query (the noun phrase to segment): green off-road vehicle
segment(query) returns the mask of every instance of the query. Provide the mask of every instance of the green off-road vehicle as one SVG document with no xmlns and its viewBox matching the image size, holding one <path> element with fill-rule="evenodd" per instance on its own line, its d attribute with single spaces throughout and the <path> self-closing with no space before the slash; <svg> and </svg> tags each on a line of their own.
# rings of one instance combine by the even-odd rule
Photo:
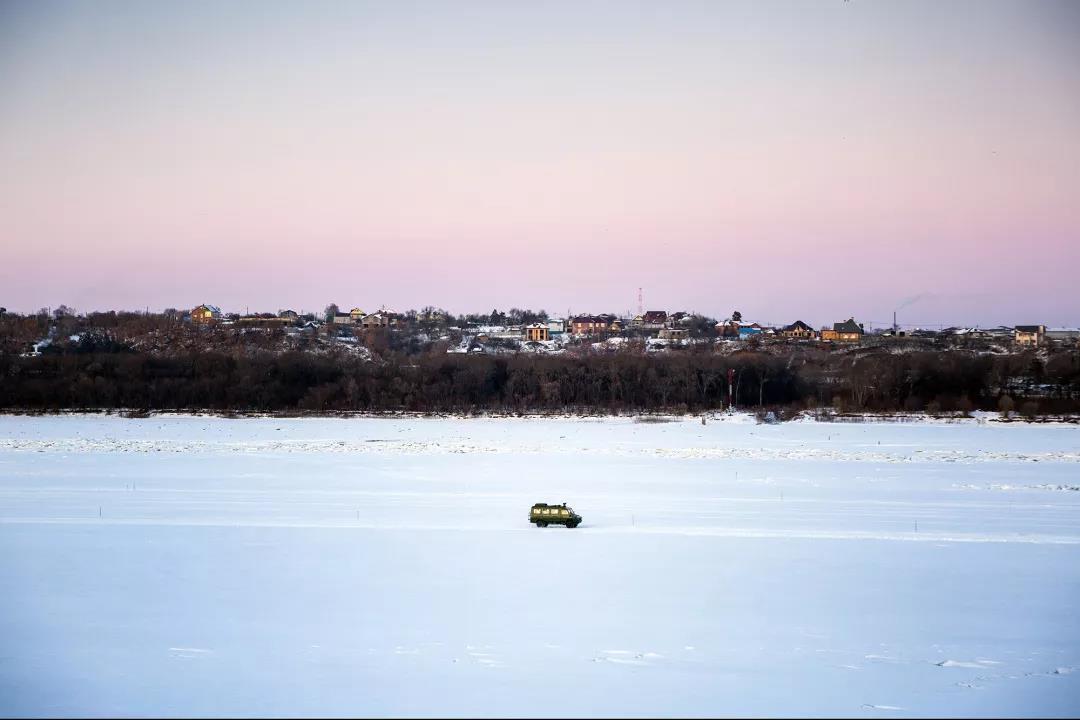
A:
<svg viewBox="0 0 1080 720">
<path fill-rule="evenodd" d="M 560 505 L 537 503 L 532 506 L 529 516 L 529 521 L 542 528 L 550 524 L 562 524 L 569 528 L 575 528 L 581 523 L 582 517 L 576 513 L 564 503 Z"/>
</svg>

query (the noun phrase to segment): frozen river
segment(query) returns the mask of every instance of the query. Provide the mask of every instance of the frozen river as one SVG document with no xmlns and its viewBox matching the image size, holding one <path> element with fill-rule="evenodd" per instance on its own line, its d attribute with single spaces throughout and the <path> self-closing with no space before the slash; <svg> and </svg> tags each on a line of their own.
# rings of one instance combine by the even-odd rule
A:
<svg viewBox="0 0 1080 720">
<path fill-rule="evenodd" d="M 1080 426 L 984 422 L 756 425 L 746 417 L 652 423 L 621 419 L 228 419 L 190 416 L 141 419 L 77 416 L 0 418 L 0 715 L 478 715 L 485 716 L 830 715 L 871 716 L 1080 715 Z M 528 508 L 534 501 L 567 502 L 585 518 L 581 528 L 538 528 L 527 523 Z"/>
</svg>

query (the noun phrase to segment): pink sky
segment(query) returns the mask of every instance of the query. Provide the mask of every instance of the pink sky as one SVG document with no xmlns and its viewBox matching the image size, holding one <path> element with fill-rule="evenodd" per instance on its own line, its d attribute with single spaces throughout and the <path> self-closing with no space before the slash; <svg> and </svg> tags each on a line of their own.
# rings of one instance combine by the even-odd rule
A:
<svg viewBox="0 0 1080 720">
<path fill-rule="evenodd" d="M 637 287 L 643 287 L 648 307 L 694 310 L 722 318 L 738 307 L 748 318 L 773 322 L 887 321 L 906 297 L 923 296 L 900 313 L 902 324 L 1080 323 L 1080 294 L 1075 290 L 1080 248 L 1080 7 L 1066 2 L 855 2 L 784 3 L 229 3 L 8 3 L 0 11 L 0 304 L 21 312 L 64 303 L 80 309 L 189 307 L 205 301 L 232 310 L 321 309 L 330 302 L 367 309 L 441 306 L 456 312 L 529 307 L 556 313 L 636 310 Z"/>
</svg>

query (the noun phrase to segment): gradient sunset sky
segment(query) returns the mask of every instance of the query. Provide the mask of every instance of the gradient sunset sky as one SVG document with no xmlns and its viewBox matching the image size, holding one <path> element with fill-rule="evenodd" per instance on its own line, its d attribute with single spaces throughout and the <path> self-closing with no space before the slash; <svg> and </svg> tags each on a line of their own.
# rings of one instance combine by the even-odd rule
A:
<svg viewBox="0 0 1080 720">
<path fill-rule="evenodd" d="M 901 324 L 1080 324 L 1080 2 L 927 1 L 655 2 L 65 2 L 0 0 L 0 305 L 22 312 L 65 303 L 79 310 L 190 307 L 206 301 L 228 310 L 320 310 L 327 304 L 400 310 L 432 304 L 457 312 L 529 307 L 554 313 L 636 311 L 639 285 L 649 308 L 693 310 L 723 318 L 737 307 L 748 320 L 888 323 L 899 304 Z"/>
</svg>

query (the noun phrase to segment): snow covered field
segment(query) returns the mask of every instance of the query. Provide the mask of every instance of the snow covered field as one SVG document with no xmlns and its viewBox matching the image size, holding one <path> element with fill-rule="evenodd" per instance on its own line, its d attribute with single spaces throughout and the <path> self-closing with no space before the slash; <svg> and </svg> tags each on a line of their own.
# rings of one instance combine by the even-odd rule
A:
<svg viewBox="0 0 1080 720">
<path fill-rule="evenodd" d="M 1078 426 L 980 423 L 756 424 L 744 417 L 648 424 L 625 419 L 231 419 L 116 416 L 0 417 L 0 715 L 479 715 L 483 716 L 830 715 L 869 717 L 1080 714 L 1080 434 Z M 575 530 L 529 526 L 527 509 L 535 501 L 567 502 L 585 518 Z"/>
</svg>

